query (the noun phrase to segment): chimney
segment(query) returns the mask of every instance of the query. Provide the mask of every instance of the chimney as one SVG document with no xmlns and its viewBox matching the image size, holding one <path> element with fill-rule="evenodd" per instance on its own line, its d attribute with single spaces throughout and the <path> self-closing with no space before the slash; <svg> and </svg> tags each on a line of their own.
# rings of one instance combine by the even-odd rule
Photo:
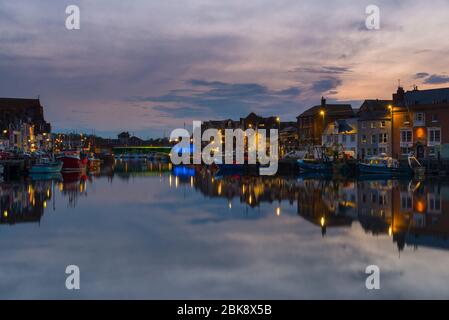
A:
<svg viewBox="0 0 449 320">
<path fill-rule="evenodd" d="M 396 93 L 393 94 L 393 103 L 396 105 L 402 105 L 404 101 L 405 96 L 405 92 L 403 88 L 399 86 Z"/>
<path fill-rule="evenodd" d="M 326 105 L 326 100 L 322 95 L 321 102 L 321 107 L 323 107 L 323 109 Z"/>
</svg>

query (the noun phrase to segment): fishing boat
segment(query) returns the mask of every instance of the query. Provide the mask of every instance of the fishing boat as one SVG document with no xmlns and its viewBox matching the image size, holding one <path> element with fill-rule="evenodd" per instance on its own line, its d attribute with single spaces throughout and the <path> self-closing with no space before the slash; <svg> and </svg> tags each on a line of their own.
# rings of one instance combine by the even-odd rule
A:
<svg viewBox="0 0 449 320">
<path fill-rule="evenodd" d="M 79 172 L 86 167 L 87 162 L 87 158 L 81 158 L 80 153 L 81 152 L 75 151 L 65 151 L 57 157 L 58 160 L 63 162 L 63 164 L 62 171 L 67 172 Z"/>
<path fill-rule="evenodd" d="M 408 165 L 405 166 L 400 164 L 398 160 L 391 157 L 389 157 L 385 154 L 381 154 L 381 155 L 368 158 L 365 162 L 360 162 L 358 165 L 358 170 L 360 175 L 374 174 L 378 175 L 397 176 L 410 176 L 414 174 L 414 167 L 422 167 L 418 160 L 413 156 L 408 156 Z"/>
<path fill-rule="evenodd" d="M 300 159 L 296 161 L 300 170 L 300 173 L 309 173 L 313 172 L 320 173 L 331 173 L 333 169 L 332 164 L 332 162 L 328 160 L 306 159 Z"/>
<path fill-rule="evenodd" d="M 60 173 L 62 169 L 63 165 L 63 161 L 51 161 L 50 159 L 46 158 L 41 158 L 37 163 L 32 165 L 29 171 L 30 174 L 43 174 Z"/>
<path fill-rule="evenodd" d="M 327 174 L 332 173 L 333 169 L 333 164 L 332 160 L 328 157 L 324 148 L 318 147 L 314 147 L 313 150 L 307 152 L 302 159 L 298 159 L 297 162 L 299 169 L 299 173 L 322 173 Z"/>
</svg>

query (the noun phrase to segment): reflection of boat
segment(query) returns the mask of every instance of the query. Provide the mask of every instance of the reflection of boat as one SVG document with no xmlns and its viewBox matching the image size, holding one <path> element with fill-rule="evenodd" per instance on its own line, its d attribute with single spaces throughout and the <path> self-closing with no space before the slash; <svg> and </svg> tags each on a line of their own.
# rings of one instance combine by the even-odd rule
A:
<svg viewBox="0 0 449 320">
<path fill-rule="evenodd" d="M 218 166 L 218 172 L 217 170 L 216 175 L 226 175 L 239 174 L 244 173 L 245 169 L 245 165 L 243 164 L 216 164 L 217 168 Z"/>
<path fill-rule="evenodd" d="M 409 157 L 409 166 L 401 166 L 397 160 L 387 156 L 386 154 L 382 154 L 379 156 L 374 156 L 367 159 L 366 162 L 362 162 L 358 164 L 358 170 L 361 175 L 366 174 L 370 174 L 396 176 L 411 176 L 414 172 L 412 166 L 412 161 L 414 161 L 420 166 L 421 166 L 419 162 L 413 157 Z"/>
<path fill-rule="evenodd" d="M 60 173 L 63 166 L 63 162 L 61 161 L 51 161 L 47 158 L 41 158 L 39 162 L 31 166 L 29 173 L 31 174 L 42 173 Z"/>
<path fill-rule="evenodd" d="M 60 172 L 56 173 L 30 173 L 29 177 L 34 181 L 53 180 L 62 180 L 62 176 Z"/>
<path fill-rule="evenodd" d="M 100 159 L 96 158 L 94 154 L 93 154 L 88 157 L 88 167 L 90 171 L 98 171 L 100 169 L 101 161 Z"/>
</svg>

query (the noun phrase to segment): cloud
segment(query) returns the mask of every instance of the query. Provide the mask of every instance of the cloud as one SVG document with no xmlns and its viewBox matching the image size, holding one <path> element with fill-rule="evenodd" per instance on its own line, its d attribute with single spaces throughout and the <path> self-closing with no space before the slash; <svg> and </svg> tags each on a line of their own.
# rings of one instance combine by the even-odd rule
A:
<svg viewBox="0 0 449 320">
<path fill-rule="evenodd" d="M 416 73 L 415 76 L 416 79 L 427 78 L 425 77 L 429 76 L 429 73 L 423 72 L 418 72 L 420 73 Z"/>
<path fill-rule="evenodd" d="M 311 89 L 317 93 L 320 93 L 328 91 L 332 89 L 334 89 L 342 84 L 342 80 L 338 78 L 334 77 L 330 77 L 325 79 L 319 80 L 314 82 Z"/>
<path fill-rule="evenodd" d="M 276 90 L 271 89 L 264 85 L 256 83 L 230 83 L 219 81 L 210 81 L 202 79 L 190 79 L 184 82 L 190 87 L 184 89 L 172 90 L 165 94 L 158 96 L 134 96 L 125 98 L 125 101 L 130 101 L 140 103 L 158 103 L 150 109 L 175 117 L 181 118 L 195 117 L 203 119 L 208 119 L 214 116 L 223 118 L 238 117 L 243 116 L 253 111 L 266 115 L 274 115 L 290 107 L 295 103 L 295 99 L 303 90 L 299 87 L 289 87 L 284 89 Z"/>
<path fill-rule="evenodd" d="M 299 67 L 295 68 L 289 72 L 300 72 L 316 74 L 341 74 L 351 72 L 351 69 L 348 67 L 327 66 L 326 66 L 322 66 L 324 67 Z"/>
<path fill-rule="evenodd" d="M 431 75 L 424 80 L 424 83 L 429 84 L 440 84 L 449 83 L 449 76 L 433 74 L 434 75 Z"/>
</svg>

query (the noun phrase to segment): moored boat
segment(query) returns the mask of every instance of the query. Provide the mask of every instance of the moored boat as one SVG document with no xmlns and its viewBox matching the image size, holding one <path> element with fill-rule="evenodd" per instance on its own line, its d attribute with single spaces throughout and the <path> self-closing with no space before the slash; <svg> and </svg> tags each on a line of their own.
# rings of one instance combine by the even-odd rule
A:
<svg viewBox="0 0 449 320">
<path fill-rule="evenodd" d="M 369 158 L 364 162 L 360 162 L 358 165 L 358 171 L 360 175 L 366 175 L 371 174 L 393 176 L 410 176 L 414 174 L 413 163 L 417 164 L 418 167 L 422 167 L 418 160 L 412 156 L 409 156 L 407 166 L 401 165 L 398 160 L 391 157 L 389 157 L 385 154 L 381 154 L 380 156 L 374 156 Z"/>
<path fill-rule="evenodd" d="M 80 153 L 77 151 L 66 151 L 57 157 L 57 159 L 63 162 L 63 164 L 62 171 L 67 172 L 79 172 L 84 168 L 85 168 L 87 163 L 87 159 L 81 159 Z"/>
<path fill-rule="evenodd" d="M 63 161 L 51 161 L 50 159 L 46 158 L 41 158 L 38 163 L 34 164 L 30 167 L 29 173 L 32 174 L 41 174 L 56 173 L 60 173 L 62 169 L 63 165 Z"/>
<path fill-rule="evenodd" d="M 306 172 L 327 173 L 331 173 L 333 169 L 331 161 L 327 160 L 305 159 L 300 159 L 296 161 L 301 172 Z"/>
</svg>

